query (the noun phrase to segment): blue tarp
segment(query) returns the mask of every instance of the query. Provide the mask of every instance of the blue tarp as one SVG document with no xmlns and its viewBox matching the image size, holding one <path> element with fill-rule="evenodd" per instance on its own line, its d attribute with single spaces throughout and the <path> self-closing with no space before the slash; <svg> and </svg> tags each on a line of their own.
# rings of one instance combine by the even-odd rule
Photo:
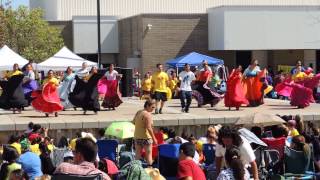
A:
<svg viewBox="0 0 320 180">
<path fill-rule="evenodd" d="M 209 65 L 223 65 L 224 63 L 224 61 L 223 60 L 208 56 L 194 52 L 192 52 L 188 54 L 174 59 L 169 60 L 165 63 L 172 67 L 182 67 L 187 63 L 193 66 L 200 65 L 201 65 L 203 60 L 205 60 L 207 61 Z"/>
</svg>

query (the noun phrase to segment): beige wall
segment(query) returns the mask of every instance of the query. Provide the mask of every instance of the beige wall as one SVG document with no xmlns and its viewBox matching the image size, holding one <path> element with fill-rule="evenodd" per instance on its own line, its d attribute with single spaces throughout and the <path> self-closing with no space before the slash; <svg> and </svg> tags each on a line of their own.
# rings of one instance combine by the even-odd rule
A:
<svg viewBox="0 0 320 180">
<path fill-rule="evenodd" d="M 270 57 L 268 57 L 270 65 L 276 70 L 277 69 L 277 65 L 287 65 L 294 66 L 298 60 L 301 60 L 304 64 L 304 50 L 278 50 L 276 51 L 269 51 L 268 56 Z"/>
<path fill-rule="evenodd" d="M 304 65 L 307 66 L 312 63 L 313 65 L 313 69 L 316 70 L 316 50 L 304 50 Z"/>
<path fill-rule="evenodd" d="M 268 66 L 268 52 L 265 50 L 260 50 L 258 51 L 252 51 L 252 59 L 257 59 L 259 62 L 260 67 L 263 68 L 267 68 Z"/>
</svg>

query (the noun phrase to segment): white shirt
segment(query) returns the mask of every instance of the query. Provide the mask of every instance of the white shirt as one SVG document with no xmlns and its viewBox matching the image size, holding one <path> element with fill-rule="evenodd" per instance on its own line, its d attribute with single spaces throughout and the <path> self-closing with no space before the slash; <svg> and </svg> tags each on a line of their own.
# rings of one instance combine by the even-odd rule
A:
<svg viewBox="0 0 320 180">
<path fill-rule="evenodd" d="M 251 162 L 253 162 L 256 158 L 253 150 L 249 143 L 244 137 L 240 135 L 240 138 L 241 136 L 243 142 L 240 146 L 239 148 L 241 155 L 241 159 L 245 167 L 249 167 Z M 216 146 L 215 156 L 218 157 L 224 157 L 226 150 L 227 149 L 218 143 Z"/>
<path fill-rule="evenodd" d="M 196 79 L 194 73 L 190 71 L 189 72 L 183 71 L 179 73 L 179 79 L 181 82 L 180 89 L 183 91 L 192 91 L 191 85 L 192 81 L 194 81 Z"/>
<path fill-rule="evenodd" d="M 110 74 L 108 70 L 105 74 L 105 78 L 106 76 L 107 80 L 116 80 L 119 73 L 117 71 L 113 70 Z"/>
</svg>

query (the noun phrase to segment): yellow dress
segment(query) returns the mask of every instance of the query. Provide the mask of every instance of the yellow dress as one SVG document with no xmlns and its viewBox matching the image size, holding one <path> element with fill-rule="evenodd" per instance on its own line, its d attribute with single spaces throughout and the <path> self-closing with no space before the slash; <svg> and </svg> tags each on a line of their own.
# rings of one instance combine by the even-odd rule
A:
<svg viewBox="0 0 320 180">
<path fill-rule="evenodd" d="M 51 83 L 55 84 L 57 87 L 59 84 L 59 80 L 57 78 L 51 77 L 53 78 L 46 78 L 43 82 L 43 84 L 46 84 L 50 82 Z"/>
<path fill-rule="evenodd" d="M 11 71 L 6 74 L 5 77 L 9 79 L 10 78 L 13 76 L 18 75 L 24 74 L 20 71 L 18 70 L 14 71 Z"/>
<path fill-rule="evenodd" d="M 293 75 L 292 76 L 292 80 L 295 82 L 303 80 L 307 77 L 308 77 L 304 72 L 301 72 L 297 73 Z"/>
</svg>

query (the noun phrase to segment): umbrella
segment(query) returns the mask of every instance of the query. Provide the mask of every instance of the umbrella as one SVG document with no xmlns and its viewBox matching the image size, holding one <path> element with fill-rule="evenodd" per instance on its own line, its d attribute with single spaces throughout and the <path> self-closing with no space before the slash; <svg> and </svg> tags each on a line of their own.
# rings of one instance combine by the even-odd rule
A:
<svg viewBox="0 0 320 180">
<path fill-rule="evenodd" d="M 254 114 L 241 117 L 239 119 L 235 124 L 238 125 L 253 125 L 251 126 L 257 125 L 261 125 L 265 126 L 276 125 L 281 124 L 286 122 L 281 118 L 279 116 L 268 114 L 258 113 L 254 113 Z"/>
<path fill-rule="evenodd" d="M 130 122 L 112 122 L 107 129 L 105 135 L 115 136 L 116 137 L 122 139 L 130 138 L 134 136 L 135 126 Z"/>
</svg>

